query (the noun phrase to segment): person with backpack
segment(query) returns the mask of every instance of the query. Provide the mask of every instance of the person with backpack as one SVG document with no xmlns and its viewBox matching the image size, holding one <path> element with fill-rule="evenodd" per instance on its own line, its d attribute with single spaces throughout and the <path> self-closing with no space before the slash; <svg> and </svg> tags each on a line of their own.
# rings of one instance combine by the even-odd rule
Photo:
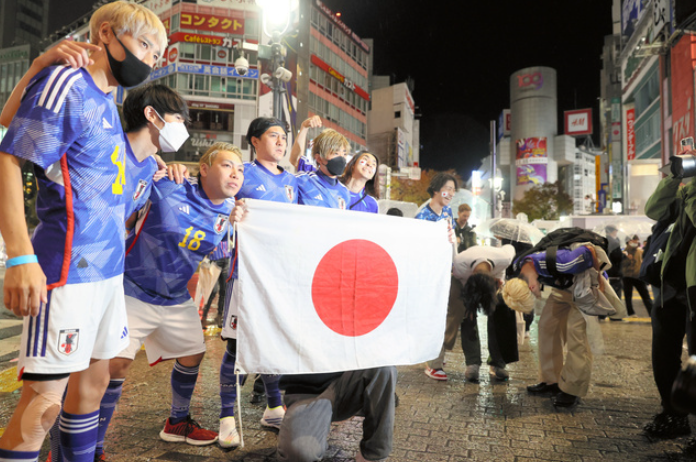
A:
<svg viewBox="0 0 696 462">
<path fill-rule="evenodd" d="M 573 276 L 593 268 L 600 272 L 600 262 L 593 244 L 601 243 L 606 249 L 606 240 L 597 235 L 577 229 L 572 231 L 562 230 L 549 235 L 527 253 L 519 257 L 514 264 L 518 277 L 507 282 L 503 289 L 503 298 L 506 304 L 513 309 L 521 305 L 528 305 L 529 292 L 540 298 L 543 284 L 552 288 L 539 320 L 539 362 L 541 383 L 527 387 L 528 393 L 535 395 L 554 395 L 553 404 L 558 407 L 570 407 L 577 404 L 578 398 L 586 395 L 589 388 L 593 359 L 587 334 L 587 320 L 574 301 L 572 292 L 568 290 L 573 284 Z M 573 250 L 568 247 L 574 238 L 579 242 L 590 242 Z M 607 285 L 600 276 L 599 289 L 604 291 Z M 563 344 L 568 350 L 564 362 Z"/>
<path fill-rule="evenodd" d="M 661 399 L 662 411 L 654 416 L 652 420 L 643 427 L 643 432 L 647 437 L 668 439 L 691 434 L 691 430 L 687 414 L 677 409 L 672 405 L 670 397 L 672 386 L 682 366 L 682 347 L 685 334 L 687 338 L 689 355 L 696 354 L 696 345 L 691 334 L 696 326 L 696 318 L 692 317 L 689 308 L 695 306 L 696 274 L 696 248 L 694 244 L 696 211 L 693 202 L 696 198 L 696 186 L 693 179 L 681 186 L 683 179 L 670 175 L 661 181 L 646 203 L 645 212 L 648 217 L 664 224 L 672 223 L 660 268 L 660 277 L 658 281 L 660 294 L 656 297 L 651 315 L 652 333 L 652 362 L 653 374 Z M 655 242 L 664 233 L 652 235 Z M 649 253 L 645 258 L 652 258 Z"/>
<path fill-rule="evenodd" d="M 652 300 L 648 291 L 646 283 L 639 279 L 641 265 L 643 258 L 643 251 L 639 246 L 640 241 L 639 236 L 635 235 L 627 242 L 624 252 L 625 258 L 622 262 L 623 284 L 626 308 L 629 316 L 635 316 L 635 311 L 632 302 L 633 288 L 636 288 L 649 315 L 652 309 Z"/>
</svg>

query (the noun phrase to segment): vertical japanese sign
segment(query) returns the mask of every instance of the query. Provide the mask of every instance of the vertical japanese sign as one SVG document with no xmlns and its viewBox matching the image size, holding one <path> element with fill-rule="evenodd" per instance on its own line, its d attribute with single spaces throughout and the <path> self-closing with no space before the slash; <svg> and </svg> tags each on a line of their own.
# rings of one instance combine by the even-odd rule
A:
<svg viewBox="0 0 696 462">
<path fill-rule="evenodd" d="M 523 139 L 517 140 L 516 166 L 517 170 L 517 185 L 539 185 L 545 183 L 547 178 L 547 166 L 548 162 L 547 151 L 547 137 L 532 137 Z"/>
<path fill-rule="evenodd" d="M 631 108 L 626 111 L 626 119 L 627 141 L 627 160 L 634 160 L 636 156 L 635 124 L 635 109 Z"/>
</svg>

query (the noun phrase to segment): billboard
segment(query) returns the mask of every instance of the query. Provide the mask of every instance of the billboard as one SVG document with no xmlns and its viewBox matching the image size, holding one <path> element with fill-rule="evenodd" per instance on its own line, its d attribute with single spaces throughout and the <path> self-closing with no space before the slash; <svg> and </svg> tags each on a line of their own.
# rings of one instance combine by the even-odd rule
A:
<svg viewBox="0 0 696 462">
<path fill-rule="evenodd" d="M 687 137 L 694 137 L 694 75 L 693 70 L 696 63 L 696 36 L 691 34 L 684 34 L 672 49 L 671 54 L 672 94 L 672 119 L 673 123 L 672 130 L 673 136 L 671 152 L 677 153 L 681 151 L 680 141 Z"/>
<path fill-rule="evenodd" d="M 211 32 L 220 32 L 238 35 L 244 35 L 244 18 L 234 18 L 226 17 L 210 14 L 182 12 L 180 15 L 180 25 L 181 29 L 192 29 Z"/>
<path fill-rule="evenodd" d="M 565 134 L 571 136 L 588 135 L 592 135 L 592 108 L 587 109 L 573 110 L 564 112 L 564 120 Z"/>
<path fill-rule="evenodd" d="M 635 125 L 635 109 L 631 108 L 626 111 L 627 154 L 627 160 L 634 160 L 636 157 L 636 148 Z"/>
<path fill-rule="evenodd" d="M 540 185 L 546 182 L 548 158 L 547 153 L 547 137 L 531 137 L 517 140 L 517 147 L 515 164 L 517 171 L 517 185 Z"/>
<path fill-rule="evenodd" d="M 498 120 L 497 133 L 497 140 L 499 141 L 506 136 L 510 136 L 511 132 L 511 113 L 510 109 L 504 109 L 499 116 Z"/>
<path fill-rule="evenodd" d="M 635 32 L 635 26 L 642 17 L 646 9 L 643 0 L 624 0 L 622 5 L 621 24 L 621 35 L 629 37 Z"/>
</svg>

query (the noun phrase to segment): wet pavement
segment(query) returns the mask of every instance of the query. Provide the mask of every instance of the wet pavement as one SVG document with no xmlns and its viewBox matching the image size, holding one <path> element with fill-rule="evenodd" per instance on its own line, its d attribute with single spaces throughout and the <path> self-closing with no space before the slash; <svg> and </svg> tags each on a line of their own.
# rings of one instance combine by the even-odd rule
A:
<svg viewBox="0 0 696 462">
<path fill-rule="evenodd" d="M 600 327 L 604 335 L 606 354 L 595 357 L 592 385 L 587 396 L 573 409 L 555 409 L 550 398 L 529 396 L 524 387 L 537 382 L 536 321 L 532 326 L 531 341 L 520 348 L 520 361 L 509 365 L 510 381 L 504 382 L 489 380 L 485 366 L 481 370 L 480 384 L 464 383 L 464 360 L 459 344 L 446 357 L 449 382 L 436 382 L 424 375 L 422 365 L 399 367 L 397 390 L 401 403 L 396 410 L 395 438 L 391 461 L 582 461 L 629 460 L 633 461 L 694 460 L 696 456 L 683 453 L 689 437 L 653 442 L 640 435 L 641 428 L 660 408 L 650 366 L 650 326 L 646 319 L 633 318 L 626 322 L 601 322 Z M 105 445 L 109 461 L 275 461 L 276 433 L 260 426 L 263 407 L 251 403 L 251 380 L 243 387 L 241 412 L 245 447 L 225 452 L 217 446 L 197 447 L 161 441 L 158 436 L 168 414 L 170 401 L 169 378 L 171 364 L 164 363 L 150 368 L 142 351 L 136 359 L 125 385 L 123 397 L 115 414 Z M 205 337 L 208 349 L 192 404 L 192 415 L 208 428 L 218 429 L 218 369 L 224 346 L 215 329 Z M 353 461 L 362 435 L 361 417 L 333 425 L 325 461 Z M 20 392 L 13 380 L 15 363 L 11 360 L 0 361 L 0 432 L 9 419 Z M 485 336 L 485 318 L 479 317 L 480 333 Z M 482 338 L 483 358 L 486 354 L 486 342 Z M 639 300 L 635 305 L 644 313 Z M 4 335 L 0 343 L 10 340 Z M 46 447 L 40 460 L 45 460 Z"/>
</svg>

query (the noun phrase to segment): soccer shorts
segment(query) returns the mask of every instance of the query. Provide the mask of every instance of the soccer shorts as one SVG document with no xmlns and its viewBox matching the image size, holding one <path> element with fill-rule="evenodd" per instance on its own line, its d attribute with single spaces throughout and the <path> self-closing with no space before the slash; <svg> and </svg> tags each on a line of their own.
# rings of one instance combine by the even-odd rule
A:
<svg viewBox="0 0 696 462">
<path fill-rule="evenodd" d="M 227 284 L 225 305 L 223 317 L 224 320 L 221 335 L 223 339 L 237 339 L 237 333 L 239 297 L 239 290 L 234 284 L 235 279 L 231 279 Z"/>
<path fill-rule="evenodd" d="M 92 359 L 111 359 L 129 344 L 127 321 L 124 302 L 123 274 L 102 281 L 64 285 L 48 291 L 48 304 L 42 304 L 38 315 L 34 317 L 24 317 L 24 321 L 18 366 L 19 378 L 25 373 L 44 374 L 56 374 L 78 372 L 88 368 Z"/>
<path fill-rule="evenodd" d="M 116 356 L 133 360 L 144 343 L 148 360 L 151 366 L 163 360 L 175 359 L 205 352 L 206 348 L 200 319 L 193 300 L 188 301 L 182 304 L 167 306 L 150 304 L 129 296 L 125 296 L 130 336 L 130 344 Z"/>
</svg>

